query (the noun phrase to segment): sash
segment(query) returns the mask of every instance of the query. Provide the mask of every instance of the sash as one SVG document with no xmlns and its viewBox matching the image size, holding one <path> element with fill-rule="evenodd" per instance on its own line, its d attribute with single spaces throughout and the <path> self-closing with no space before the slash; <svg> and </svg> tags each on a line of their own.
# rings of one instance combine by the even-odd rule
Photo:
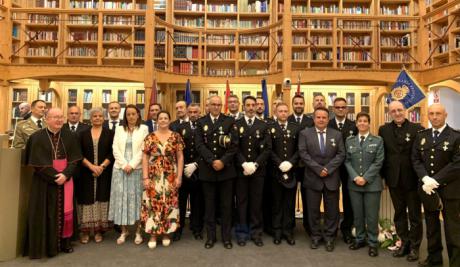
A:
<svg viewBox="0 0 460 267">
<path fill-rule="evenodd" d="M 64 183 L 64 221 L 62 234 L 62 238 L 70 238 L 73 234 L 73 196 L 74 186 L 72 176 L 69 180 Z M 67 166 L 67 159 L 54 159 L 53 162 L 53 167 L 57 172 L 61 173 Z"/>
</svg>

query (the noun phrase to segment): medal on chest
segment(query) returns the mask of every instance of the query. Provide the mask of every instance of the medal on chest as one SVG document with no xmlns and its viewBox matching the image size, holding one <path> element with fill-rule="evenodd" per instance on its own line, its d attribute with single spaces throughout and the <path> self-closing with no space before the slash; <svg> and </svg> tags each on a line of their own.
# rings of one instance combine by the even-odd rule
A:
<svg viewBox="0 0 460 267">
<path fill-rule="evenodd" d="M 406 136 L 405 141 L 408 142 L 411 140 L 410 137 L 410 133 L 406 133 Z"/>
<path fill-rule="evenodd" d="M 449 143 L 448 141 L 445 141 L 443 145 L 443 150 L 446 151 L 447 151 Z"/>
</svg>

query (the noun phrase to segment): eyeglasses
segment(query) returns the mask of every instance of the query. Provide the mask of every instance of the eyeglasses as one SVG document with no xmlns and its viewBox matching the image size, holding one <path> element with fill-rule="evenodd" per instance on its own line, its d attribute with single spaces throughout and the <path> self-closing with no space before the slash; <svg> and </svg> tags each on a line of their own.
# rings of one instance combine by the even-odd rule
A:
<svg viewBox="0 0 460 267">
<path fill-rule="evenodd" d="M 347 108 L 347 106 L 334 106 L 335 109 L 343 110 Z"/>
</svg>

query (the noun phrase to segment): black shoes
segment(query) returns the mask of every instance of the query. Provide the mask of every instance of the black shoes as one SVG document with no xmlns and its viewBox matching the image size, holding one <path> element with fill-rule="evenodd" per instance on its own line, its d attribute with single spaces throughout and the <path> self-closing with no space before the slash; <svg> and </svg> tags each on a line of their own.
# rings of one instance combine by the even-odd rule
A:
<svg viewBox="0 0 460 267">
<path fill-rule="evenodd" d="M 72 245 L 71 246 L 71 242 L 70 238 L 66 238 L 61 240 L 61 251 L 65 253 L 72 253 L 74 251 Z"/>
<path fill-rule="evenodd" d="M 295 245 L 295 240 L 293 236 L 292 235 L 289 235 L 285 236 L 285 239 L 288 244 L 292 246 L 293 245 Z"/>
<path fill-rule="evenodd" d="M 418 267 L 442 267 L 443 265 L 443 263 L 441 262 L 431 262 L 429 258 L 425 259 L 425 260 L 418 263 Z"/>
<path fill-rule="evenodd" d="M 231 241 L 224 241 L 224 247 L 227 249 L 232 249 L 233 246 Z"/>
<path fill-rule="evenodd" d="M 206 249 L 211 249 L 214 245 L 216 241 L 212 239 L 208 239 L 205 244 L 206 245 L 204 245 Z"/>
<path fill-rule="evenodd" d="M 406 258 L 407 261 L 412 262 L 417 261 L 419 258 L 419 254 L 417 249 L 411 249 L 409 253 Z"/>
<path fill-rule="evenodd" d="M 174 234 L 172 239 L 174 239 L 172 240 L 176 242 L 179 241 L 181 239 L 182 231 L 176 231 Z"/>
<path fill-rule="evenodd" d="M 342 232 L 343 239 L 344 243 L 349 244 L 351 244 L 353 241 L 353 235 L 352 237 L 351 233 L 346 233 Z"/>
<path fill-rule="evenodd" d="M 319 241 L 317 240 L 312 240 L 311 243 L 310 247 L 312 248 L 310 249 L 318 249 L 319 247 Z"/>
<path fill-rule="evenodd" d="M 274 238 L 273 243 L 276 245 L 280 245 L 281 243 L 281 239 L 279 238 Z"/>
<path fill-rule="evenodd" d="M 407 255 L 408 253 L 409 255 L 409 250 L 410 250 L 408 246 L 404 245 L 402 246 L 391 255 L 394 257 L 403 257 Z"/>
<path fill-rule="evenodd" d="M 349 247 L 349 249 L 353 250 L 357 250 L 366 246 L 366 243 L 364 242 L 356 242 L 356 241 L 352 243 Z"/>
<path fill-rule="evenodd" d="M 246 241 L 243 239 L 239 239 L 238 241 L 237 239 L 237 244 L 242 247 L 246 245 Z"/>
<path fill-rule="evenodd" d="M 194 232 L 193 235 L 195 240 L 203 240 L 203 236 L 201 232 Z"/>
<path fill-rule="evenodd" d="M 325 247 L 326 247 L 326 251 L 328 252 L 332 252 L 334 249 L 334 241 L 327 241 Z"/>
<path fill-rule="evenodd" d="M 252 240 L 256 246 L 260 247 L 264 246 L 264 244 L 261 238 L 259 237 L 255 238 L 252 239 Z"/>
<path fill-rule="evenodd" d="M 376 247 L 369 247 L 368 255 L 371 257 L 375 257 L 378 256 L 378 248 Z"/>
</svg>

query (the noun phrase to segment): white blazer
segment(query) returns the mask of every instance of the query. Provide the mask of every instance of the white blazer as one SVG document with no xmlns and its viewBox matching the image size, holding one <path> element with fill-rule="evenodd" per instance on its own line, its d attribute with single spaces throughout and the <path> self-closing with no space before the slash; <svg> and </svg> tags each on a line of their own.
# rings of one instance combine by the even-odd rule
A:
<svg viewBox="0 0 460 267">
<path fill-rule="evenodd" d="M 132 151 L 133 155 L 132 159 L 128 162 L 124 157 L 126 145 L 126 141 L 128 136 L 128 132 L 124 130 L 123 126 L 117 126 L 115 132 L 113 143 L 113 155 L 115 159 L 114 168 L 121 169 L 125 168 L 128 165 L 135 169 L 142 169 L 142 157 L 143 153 L 142 151 L 143 143 L 145 138 L 148 134 L 148 126 L 141 124 L 140 127 L 135 129 L 132 134 Z"/>
</svg>

